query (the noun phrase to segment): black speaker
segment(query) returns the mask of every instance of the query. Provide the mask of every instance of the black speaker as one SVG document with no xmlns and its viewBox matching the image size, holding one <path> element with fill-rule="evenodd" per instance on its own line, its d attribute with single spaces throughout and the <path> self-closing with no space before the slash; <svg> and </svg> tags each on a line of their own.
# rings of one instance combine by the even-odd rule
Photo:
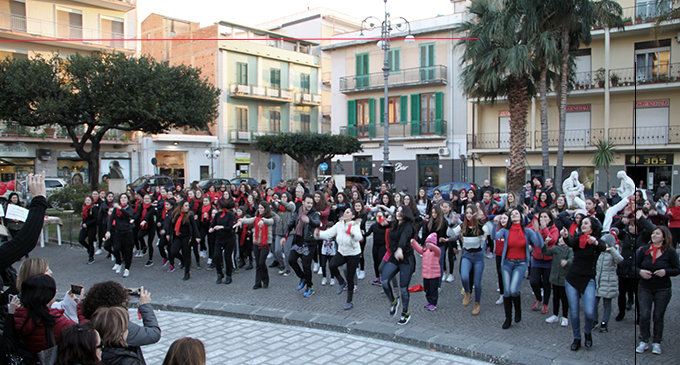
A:
<svg viewBox="0 0 680 365">
<path fill-rule="evenodd" d="M 395 184 L 395 175 L 394 166 L 392 165 L 383 165 L 383 182 L 391 184 Z"/>
</svg>

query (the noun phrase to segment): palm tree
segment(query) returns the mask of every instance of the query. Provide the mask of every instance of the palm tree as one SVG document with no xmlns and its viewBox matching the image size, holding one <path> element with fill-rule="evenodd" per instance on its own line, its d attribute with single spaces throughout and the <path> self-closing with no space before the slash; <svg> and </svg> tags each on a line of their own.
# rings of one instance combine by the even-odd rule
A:
<svg viewBox="0 0 680 365">
<path fill-rule="evenodd" d="M 599 139 L 596 145 L 597 151 L 593 154 L 592 159 L 594 164 L 597 169 L 604 168 L 606 172 L 607 176 L 607 182 L 606 186 L 609 187 L 610 185 L 610 173 L 609 169 L 611 165 L 615 159 L 616 150 L 615 146 L 611 141 L 607 140 Z"/>
<path fill-rule="evenodd" d="M 531 75 L 534 69 L 529 47 L 518 25 L 522 23 L 522 14 L 516 5 L 516 1 L 480 0 L 472 2 L 468 11 L 477 17 L 463 23 L 454 31 L 467 33 L 468 38 L 461 40 L 457 45 L 463 47 L 461 81 L 464 91 L 469 97 L 493 102 L 500 97 L 507 96 L 510 109 L 510 164 L 508 168 L 508 190 L 517 193 L 521 191 L 525 175 L 526 124 L 529 97 L 535 93 L 535 88 L 531 80 Z"/>
</svg>

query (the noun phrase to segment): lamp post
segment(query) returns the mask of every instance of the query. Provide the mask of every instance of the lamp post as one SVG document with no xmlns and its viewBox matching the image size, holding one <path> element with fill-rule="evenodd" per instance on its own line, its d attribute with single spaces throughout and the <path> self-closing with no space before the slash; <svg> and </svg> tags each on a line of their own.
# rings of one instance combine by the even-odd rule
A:
<svg viewBox="0 0 680 365">
<path fill-rule="evenodd" d="M 410 24 L 404 17 L 398 17 L 393 20 L 387 10 L 386 6 L 387 0 L 384 0 L 385 7 L 384 20 L 381 20 L 371 15 L 362 21 L 360 35 L 363 36 L 363 31 L 377 29 L 379 26 L 381 30 L 381 36 L 377 46 L 383 49 L 384 53 L 384 61 L 382 70 L 384 78 L 384 102 L 383 119 L 384 135 L 383 162 L 382 166 L 383 170 L 383 181 L 391 184 L 395 183 L 395 177 L 394 167 L 389 161 L 389 100 L 388 93 L 389 87 L 388 80 L 390 71 L 388 50 L 390 49 L 390 32 L 394 29 L 401 31 L 408 30 L 408 34 L 405 38 L 405 43 L 412 43 L 416 41 L 411 33 Z"/>
<path fill-rule="evenodd" d="M 214 177 L 214 167 L 213 163 L 215 159 L 219 158 L 221 152 L 220 152 L 219 148 L 213 147 L 212 146 L 210 147 L 204 151 L 205 156 L 211 161 L 211 177 Z"/>
</svg>

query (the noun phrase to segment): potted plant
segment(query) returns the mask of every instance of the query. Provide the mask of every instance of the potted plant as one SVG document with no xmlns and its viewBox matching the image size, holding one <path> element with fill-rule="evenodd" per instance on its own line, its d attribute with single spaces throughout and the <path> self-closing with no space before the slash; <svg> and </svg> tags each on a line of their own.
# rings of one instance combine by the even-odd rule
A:
<svg viewBox="0 0 680 365">
<path fill-rule="evenodd" d="M 641 15 L 637 15 L 636 18 L 636 24 L 641 24 L 643 21 L 643 19 Z"/>
<path fill-rule="evenodd" d="M 615 87 L 619 85 L 619 81 L 620 79 L 619 75 L 613 72 L 610 74 L 611 86 L 614 87 Z"/>
<path fill-rule="evenodd" d="M 595 73 L 594 81 L 597 82 L 598 86 L 601 88 L 605 87 L 604 86 L 605 80 L 605 69 L 603 68 L 599 68 Z"/>
<path fill-rule="evenodd" d="M 632 25 L 632 18 L 630 17 L 628 17 L 623 19 L 624 25 Z"/>
</svg>

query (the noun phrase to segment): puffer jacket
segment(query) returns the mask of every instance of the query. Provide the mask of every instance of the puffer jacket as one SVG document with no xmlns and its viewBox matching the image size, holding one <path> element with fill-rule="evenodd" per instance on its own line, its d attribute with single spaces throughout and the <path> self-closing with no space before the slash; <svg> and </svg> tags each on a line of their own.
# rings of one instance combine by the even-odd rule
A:
<svg viewBox="0 0 680 365">
<path fill-rule="evenodd" d="M 38 360 L 37 354 L 42 351 L 47 349 L 47 341 L 45 332 L 45 328 L 41 325 L 36 325 L 33 320 L 28 317 L 28 311 L 22 307 L 18 307 L 15 313 L 15 328 L 18 335 L 24 342 L 36 361 Z M 58 345 L 60 341 L 63 329 L 76 323 L 68 319 L 63 315 L 64 309 L 52 309 L 48 310 L 55 320 L 53 330 L 55 341 Z"/>
<path fill-rule="evenodd" d="M 363 238 L 360 227 L 360 222 L 356 221 L 346 222 L 341 221 L 324 231 L 320 231 L 318 237 L 319 239 L 328 240 L 334 237 L 338 245 L 338 252 L 344 256 L 355 256 L 361 254 L 360 242 Z M 347 232 L 349 228 L 350 233 Z"/>
<path fill-rule="evenodd" d="M 618 288 L 617 264 L 623 261 L 623 257 L 619 253 L 617 248 L 613 247 L 609 247 L 601 254 L 599 256 L 596 266 L 596 276 L 595 280 L 596 288 L 596 296 L 603 298 L 617 298 L 619 293 Z"/>
<path fill-rule="evenodd" d="M 411 239 L 411 245 L 416 252 L 423 255 L 422 260 L 422 277 L 425 279 L 435 279 L 441 277 L 441 271 L 439 262 L 441 254 L 441 249 L 436 245 L 431 245 L 429 249 L 424 248 L 423 246 L 419 245 L 415 239 Z"/>
<path fill-rule="evenodd" d="M 541 248 L 542 254 L 552 256 L 552 264 L 549 279 L 549 281 L 552 285 L 565 286 L 565 279 L 570 266 L 573 261 L 573 251 L 570 247 L 557 245 L 553 247 L 549 248 L 545 245 Z M 563 267 L 561 266 L 561 262 L 563 259 L 569 262 Z"/>
<path fill-rule="evenodd" d="M 275 235 L 280 236 L 284 236 L 286 228 L 292 217 L 295 210 L 295 204 L 291 202 L 284 202 L 280 201 L 272 204 L 272 212 L 276 213 L 280 217 L 280 222 L 276 224 Z"/>
</svg>

